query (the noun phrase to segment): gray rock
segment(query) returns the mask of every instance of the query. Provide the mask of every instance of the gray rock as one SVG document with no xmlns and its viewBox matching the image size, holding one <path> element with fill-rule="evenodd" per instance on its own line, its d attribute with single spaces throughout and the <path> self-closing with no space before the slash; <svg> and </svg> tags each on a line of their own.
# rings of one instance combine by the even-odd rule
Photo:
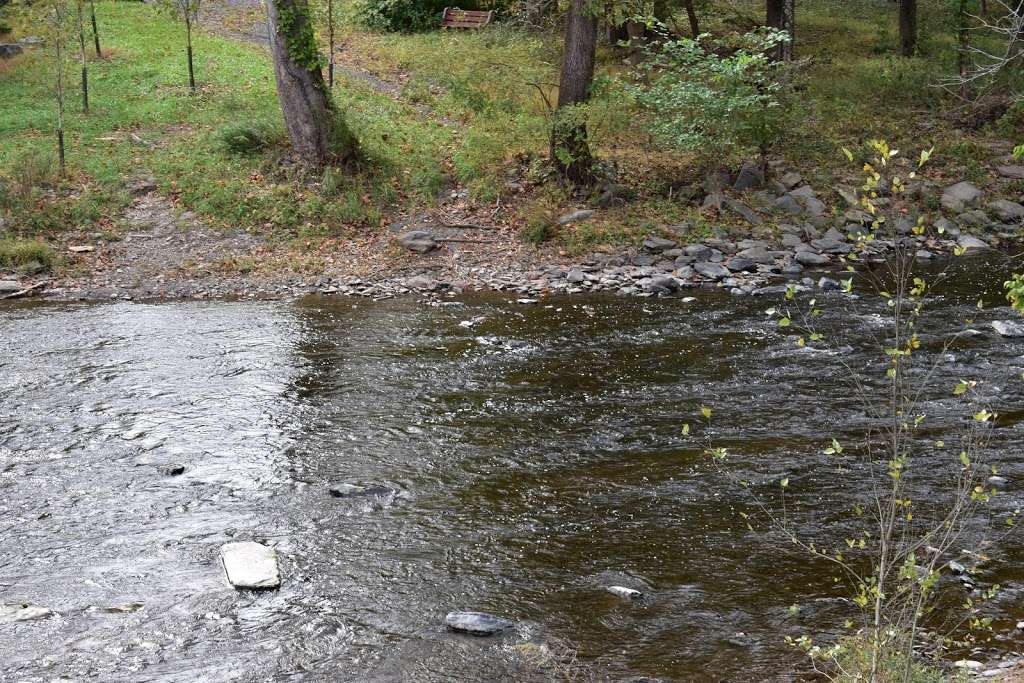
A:
<svg viewBox="0 0 1024 683">
<path fill-rule="evenodd" d="M 563 215 L 557 219 L 558 225 L 567 225 L 571 223 L 583 221 L 591 218 L 594 214 L 594 210 L 584 209 L 579 209 Z"/>
<path fill-rule="evenodd" d="M 46 618 L 52 615 L 52 611 L 48 608 L 41 606 L 26 604 L 0 604 L 0 624 L 10 623 L 37 619 Z"/>
<path fill-rule="evenodd" d="M 786 194 L 775 200 L 774 204 L 775 208 L 783 211 L 792 215 L 799 215 L 803 213 L 803 208 L 797 200 L 789 194 Z"/>
<path fill-rule="evenodd" d="M 753 271 L 757 269 L 757 264 L 751 260 L 743 257 L 736 256 L 726 261 L 726 267 L 732 272 L 736 272 Z"/>
<path fill-rule="evenodd" d="M 1024 180 L 1024 166 L 1018 165 L 1007 165 L 1003 166 L 997 166 L 996 171 L 1001 177 L 1018 180 Z"/>
<path fill-rule="evenodd" d="M 697 261 L 708 261 L 711 259 L 713 250 L 709 247 L 703 244 L 692 244 L 685 246 L 683 250 L 685 255 Z"/>
<path fill-rule="evenodd" d="M 961 227 L 981 229 L 987 229 L 992 223 L 985 211 L 977 209 L 969 211 L 963 212 L 957 216 L 957 222 Z"/>
<path fill-rule="evenodd" d="M 821 238 L 831 240 L 837 242 L 847 242 L 847 235 L 834 228 L 830 228 Z"/>
<path fill-rule="evenodd" d="M 816 192 L 808 185 L 799 187 L 790 191 L 789 195 L 797 199 L 802 202 L 804 200 L 816 197 Z"/>
<path fill-rule="evenodd" d="M 763 222 L 760 216 L 747 205 L 734 199 L 726 199 L 725 206 L 739 215 L 752 225 L 759 225 Z"/>
<path fill-rule="evenodd" d="M 236 588 L 257 589 L 279 588 L 281 581 L 276 552 L 271 548 L 255 542 L 236 542 L 223 545 L 220 550 L 221 559 L 229 582 Z"/>
<path fill-rule="evenodd" d="M 826 208 L 825 204 L 816 198 L 814 197 L 809 197 L 804 200 L 803 204 L 806 212 L 809 216 L 819 217 L 824 215 Z"/>
<path fill-rule="evenodd" d="M 1008 484 L 1008 480 L 1002 476 L 994 475 L 987 478 L 987 483 L 994 488 L 1000 489 L 1004 489 Z"/>
<path fill-rule="evenodd" d="M 942 208 L 953 213 L 961 213 L 967 209 L 979 206 L 983 193 L 978 187 L 967 181 L 961 181 L 945 189 L 940 201 Z"/>
<path fill-rule="evenodd" d="M 933 258 L 934 254 L 927 250 L 922 250 L 916 251 L 916 258 L 919 260 L 929 260 Z"/>
<path fill-rule="evenodd" d="M 728 276 L 730 271 L 719 263 L 705 262 L 698 262 L 693 267 L 698 274 L 710 279 L 719 280 Z"/>
<path fill-rule="evenodd" d="M 643 248 L 650 252 L 659 253 L 675 248 L 677 246 L 677 242 L 671 240 L 652 235 L 647 237 L 643 243 Z"/>
<path fill-rule="evenodd" d="M 412 289 L 431 291 L 438 289 L 440 285 L 437 280 L 427 275 L 417 275 L 406 280 L 406 286 Z"/>
<path fill-rule="evenodd" d="M 998 320 L 991 323 L 992 328 L 1001 336 L 1011 338 L 1017 338 L 1024 337 L 1024 322 L 1013 320 Z"/>
<path fill-rule="evenodd" d="M 950 560 L 947 565 L 951 572 L 957 575 L 960 575 L 966 573 L 966 567 L 960 563 L 954 560 Z"/>
<path fill-rule="evenodd" d="M 5 59 L 20 55 L 23 51 L 22 45 L 17 44 L 0 44 L 0 59 Z"/>
<path fill-rule="evenodd" d="M 783 246 L 793 249 L 803 246 L 806 246 L 803 241 L 798 235 L 790 233 L 786 233 L 782 235 L 781 242 Z"/>
<path fill-rule="evenodd" d="M 585 278 L 584 274 L 581 270 L 577 268 L 572 268 L 566 275 L 566 280 L 570 283 L 574 284 L 578 284 L 584 282 Z"/>
<path fill-rule="evenodd" d="M 819 279 L 817 284 L 818 288 L 827 291 L 833 290 L 837 290 L 841 289 L 841 284 L 837 281 L 833 279 L 827 277 L 823 277 Z"/>
<path fill-rule="evenodd" d="M 703 201 L 702 206 L 703 209 L 711 209 L 720 210 L 725 200 L 725 194 L 719 192 L 708 193 Z"/>
<path fill-rule="evenodd" d="M 24 286 L 20 282 L 12 280 L 0 280 L 0 295 L 17 292 L 23 290 Z"/>
<path fill-rule="evenodd" d="M 707 194 L 712 194 L 721 193 L 730 184 L 731 178 L 729 171 L 723 169 L 709 172 L 705 177 L 703 184 L 703 188 Z"/>
<path fill-rule="evenodd" d="M 606 591 L 621 598 L 629 600 L 638 600 L 642 599 L 643 595 L 641 591 L 626 587 L 615 585 L 605 587 Z"/>
<path fill-rule="evenodd" d="M 961 233 L 959 226 L 954 222 L 944 217 L 935 220 L 934 227 L 939 234 L 947 235 L 951 237 L 958 237 Z"/>
<path fill-rule="evenodd" d="M 181 464 L 169 464 L 158 467 L 158 472 L 165 476 L 180 476 L 186 471 L 186 467 Z"/>
<path fill-rule="evenodd" d="M 784 186 L 787 191 L 792 190 L 801 184 L 803 180 L 801 174 L 791 171 L 786 173 L 780 178 L 779 182 Z"/>
<path fill-rule="evenodd" d="M 741 192 L 756 189 L 763 187 L 765 181 L 764 174 L 760 168 L 753 162 L 747 160 L 743 165 L 733 186 L 733 190 Z"/>
<path fill-rule="evenodd" d="M 828 255 L 815 253 L 810 251 L 800 251 L 795 253 L 794 260 L 802 266 L 814 267 L 828 265 L 832 260 Z"/>
<path fill-rule="evenodd" d="M 425 231 L 410 231 L 400 236 L 397 240 L 400 245 L 416 253 L 425 253 L 431 251 L 439 246 L 431 234 Z"/>
<path fill-rule="evenodd" d="M 859 202 L 858 197 L 855 191 L 848 188 L 838 186 L 834 188 L 837 194 L 851 207 L 859 207 Z"/>
<path fill-rule="evenodd" d="M 986 208 L 1002 221 L 1006 223 L 1018 223 L 1024 221 L 1024 206 L 1014 202 L 1006 200 L 996 200 L 988 204 Z"/>
<path fill-rule="evenodd" d="M 513 622 L 496 616 L 480 612 L 468 612 L 451 612 L 446 615 L 445 624 L 452 631 L 478 636 L 490 636 L 506 630 L 514 626 Z"/>
<path fill-rule="evenodd" d="M 988 244 L 979 238 L 968 234 L 962 234 L 957 240 L 957 244 L 962 248 L 969 251 L 989 248 Z"/>
<path fill-rule="evenodd" d="M 875 218 L 869 213 L 861 209 L 849 209 L 844 213 L 842 218 L 846 224 L 853 224 L 865 227 L 870 227 L 874 222 Z"/>
<path fill-rule="evenodd" d="M 663 294 L 671 293 L 679 290 L 680 284 L 674 277 L 657 275 L 647 279 L 641 282 L 642 289 L 647 292 Z"/>
<path fill-rule="evenodd" d="M 737 252 L 736 257 L 747 259 L 756 264 L 768 265 L 775 263 L 776 256 L 763 246 L 755 246 Z"/>
</svg>

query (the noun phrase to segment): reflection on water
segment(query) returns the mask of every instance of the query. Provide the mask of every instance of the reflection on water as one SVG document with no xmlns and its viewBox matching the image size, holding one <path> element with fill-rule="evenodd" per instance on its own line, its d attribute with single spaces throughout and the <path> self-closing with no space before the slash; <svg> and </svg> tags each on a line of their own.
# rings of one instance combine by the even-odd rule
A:
<svg viewBox="0 0 1024 683">
<path fill-rule="evenodd" d="M 704 403 L 715 407 L 714 438 L 734 452 L 734 468 L 773 491 L 780 476 L 791 479 L 792 513 L 809 534 L 849 522 L 834 502 L 850 495 L 820 450 L 833 434 L 853 440 L 867 419 L 837 360 L 862 369 L 872 359 L 884 309 L 875 299 L 824 298 L 840 355 L 799 349 L 762 311 L 777 302 L 704 293 L 696 301 L 570 297 L 527 307 L 494 297 L 459 300 L 448 306 L 312 298 L 296 303 L 206 303 L 12 306 L 0 310 L 0 487 L 0 603 L 27 602 L 52 607 L 54 618 L 0 626 L 0 679 L 251 680 L 452 681 L 531 680 L 534 663 L 551 655 L 560 676 L 583 670 L 600 681 L 647 675 L 669 680 L 785 679 L 807 667 L 783 642 L 784 635 L 834 632 L 850 610 L 827 568 L 761 531 L 749 532 L 737 515 L 749 502 L 703 461 L 701 441 L 680 431 Z M 982 333 L 957 344 L 938 378 L 930 409 L 941 425 L 954 422 L 947 387 L 962 377 L 980 379 L 998 406 L 1021 411 L 1024 341 L 999 338 L 984 322 L 1010 312 L 975 312 L 973 302 L 1004 275 L 978 269 L 967 286 L 951 292 L 929 320 L 949 331 L 966 315 Z M 217 557 L 218 545 L 237 538 L 273 543 L 281 557 L 286 584 L 273 593 L 237 593 L 225 584 Z M 1008 586 L 994 613 L 1004 624 L 1022 617 L 1019 539 L 1012 539 L 982 580 Z M 518 620 L 517 633 L 498 640 L 451 636 L 442 618 L 451 609 L 480 609 Z M 1011 485 L 1001 506 L 1012 509 L 1024 496 L 1020 417 L 1003 422 L 991 444 Z M 331 497 L 329 487 L 344 482 L 381 484 L 398 492 L 393 499 Z M 646 599 L 632 604 L 600 589 L 612 583 L 642 589 Z M 179 477 L 166 473 L 172 463 L 186 466 Z M 109 610 L 143 602 L 137 612 Z"/>
</svg>

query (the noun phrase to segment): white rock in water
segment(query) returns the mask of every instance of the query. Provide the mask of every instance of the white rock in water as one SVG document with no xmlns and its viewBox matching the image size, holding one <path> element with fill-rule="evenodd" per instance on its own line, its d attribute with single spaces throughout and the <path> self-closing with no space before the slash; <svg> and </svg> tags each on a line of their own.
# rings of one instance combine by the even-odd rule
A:
<svg viewBox="0 0 1024 683">
<path fill-rule="evenodd" d="M 276 552 L 271 548 L 255 542 L 236 542 L 222 546 L 220 552 L 223 565 L 229 582 L 236 588 L 266 589 L 279 587 L 281 582 Z"/>
<path fill-rule="evenodd" d="M 11 604 L 0 605 L 0 624 L 31 620 L 48 617 L 52 615 L 52 611 L 45 607 L 35 605 Z"/>
<path fill-rule="evenodd" d="M 972 670 L 975 670 L 983 668 L 983 663 L 973 660 L 967 660 L 965 659 L 954 662 L 954 666 L 960 668 Z"/>
<path fill-rule="evenodd" d="M 1010 320 L 998 320 L 991 323 L 992 328 L 1000 335 L 1006 337 L 1024 337 L 1024 323 Z"/>
<path fill-rule="evenodd" d="M 643 597 L 643 593 L 637 590 L 621 586 L 608 586 L 605 590 L 621 598 L 631 600 L 638 600 Z"/>
<path fill-rule="evenodd" d="M 513 622 L 489 614 L 478 612 L 451 612 L 446 615 L 445 621 L 448 628 L 454 631 L 479 636 L 489 636 L 513 627 Z"/>
</svg>

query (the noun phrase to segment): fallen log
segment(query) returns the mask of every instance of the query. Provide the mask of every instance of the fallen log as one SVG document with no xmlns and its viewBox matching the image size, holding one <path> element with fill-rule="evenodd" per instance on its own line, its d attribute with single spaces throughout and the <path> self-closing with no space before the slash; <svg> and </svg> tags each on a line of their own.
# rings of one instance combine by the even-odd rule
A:
<svg viewBox="0 0 1024 683">
<path fill-rule="evenodd" d="M 25 296 L 41 288 L 45 287 L 48 283 L 48 281 L 43 281 L 30 286 L 26 288 L 0 297 L 0 300 L 12 299 Z"/>
</svg>

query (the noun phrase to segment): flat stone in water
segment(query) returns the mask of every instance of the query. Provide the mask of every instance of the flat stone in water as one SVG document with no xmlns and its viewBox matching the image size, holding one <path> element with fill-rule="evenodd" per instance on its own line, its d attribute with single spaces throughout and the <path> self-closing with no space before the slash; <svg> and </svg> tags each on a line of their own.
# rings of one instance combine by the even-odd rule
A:
<svg viewBox="0 0 1024 683">
<path fill-rule="evenodd" d="M 614 585 L 612 586 L 607 586 L 605 590 L 621 598 L 629 600 L 638 600 L 643 597 L 643 593 L 640 591 L 626 587 Z"/>
<path fill-rule="evenodd" d="M 505 619 L 484 613 L 478 612 L 451 612 L 446 615 L 445 622 L 447 627 L 454 631 L 479 636 L 489 636 L 511 628 L 513 623 Z"/>
<path fill-rule="evenodd" d="M 1004 337 L 1015 338 L 1024 337 L 1024 323 L 1011 320 L 998 320 L 991 323 L 992 328 L 999 334 Z"/>
<path fill-rule="evenodd" d="M 52 611 L 45 607 L 35 605 L 21 604 L 5 604 L 0 606 L 0 624 L 10 623 L 45 618 L 52 615 Z"/>
<path fill-rule="evenodd" d="M 395 491 L 382 485 L 364 486 L 347 483 L 343 483 L 331 487 L 329 490 L 330 496 L 341 498 L 368 497 L 385 497 L 394 495 Z"/>
<path fill-rule="evenodd" d="M 236 542 L 223 545 L 220 550 L 222 562 L 229 582 L 236 588 L 267 589 L 279 587 L 281 582 L 276 552 L 271 548 L 255 542 Z"/>
</svg>

